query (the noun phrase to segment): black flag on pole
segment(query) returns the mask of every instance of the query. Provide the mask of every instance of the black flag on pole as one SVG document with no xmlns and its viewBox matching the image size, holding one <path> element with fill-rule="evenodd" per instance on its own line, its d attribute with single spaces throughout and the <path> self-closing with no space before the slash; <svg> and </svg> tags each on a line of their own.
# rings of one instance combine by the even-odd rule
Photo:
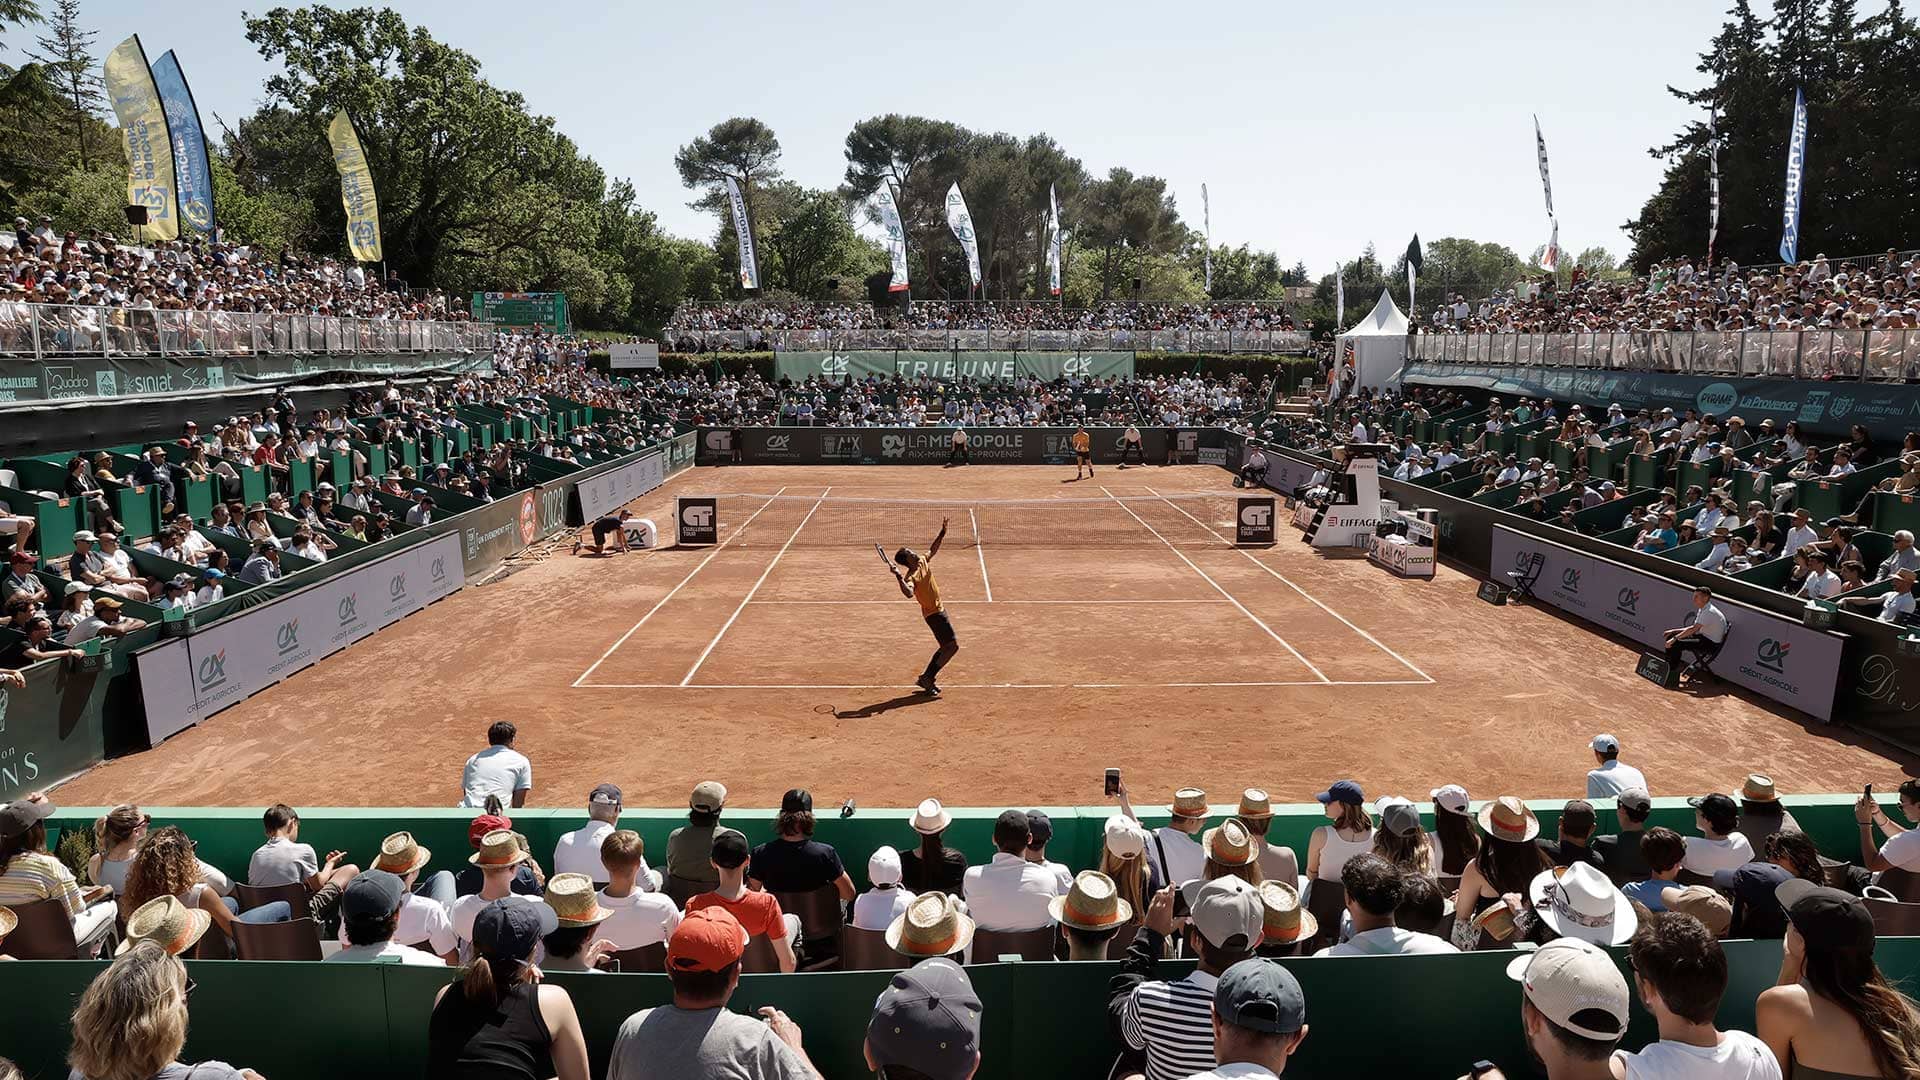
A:
<svg viewBox="0 0 1920 1080">
<path fill-rule="evenodd" d="M 1416 233 L 1410 242 L 1405 254 L 1406 262 L 1416 271 L 1421 270 L 1423 261 L 1420 242 Z"/>
</svg>

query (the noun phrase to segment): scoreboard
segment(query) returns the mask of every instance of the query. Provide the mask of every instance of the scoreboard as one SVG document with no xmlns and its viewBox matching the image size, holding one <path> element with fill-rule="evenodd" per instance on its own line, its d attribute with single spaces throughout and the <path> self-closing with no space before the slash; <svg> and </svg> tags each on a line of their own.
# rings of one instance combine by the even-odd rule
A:
<svg viewBox="0 0 1920 1080">
<path fill-rule="evenodd" d="M 556 333 L 566 333 L 571 329 L 565 293 L 475 292 L 472 297 L 472 317 L 476 320 L 490 322 L 508 328 L 543 328 Z"/>
</svg>

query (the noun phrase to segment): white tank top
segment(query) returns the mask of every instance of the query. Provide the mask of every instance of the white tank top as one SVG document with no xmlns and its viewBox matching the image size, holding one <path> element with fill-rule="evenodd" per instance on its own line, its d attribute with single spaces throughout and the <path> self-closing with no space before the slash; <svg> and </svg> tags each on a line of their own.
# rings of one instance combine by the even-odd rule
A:
<svg viewBox="0 0 1920 1080">
<path fill-rule="evenodd" d="M 1325 838 L 1321 851 L 1317 879 L 1339 881 L 1345 864 L 1351 857 L 1371 852 L 1373 848 L 1373 833 L 1371 829 L 1358 840 L 1344 839 L 1332 825 L 1319 827 Z"/>
</svg>

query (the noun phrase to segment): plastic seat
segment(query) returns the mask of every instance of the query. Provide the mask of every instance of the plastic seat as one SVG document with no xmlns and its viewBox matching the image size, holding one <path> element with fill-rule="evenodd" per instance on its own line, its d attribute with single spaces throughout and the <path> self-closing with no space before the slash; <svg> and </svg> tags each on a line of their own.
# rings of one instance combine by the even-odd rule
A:
<svg viewBox="0 0 1920 1080">
<path fill-rule="evenodd" d="M 777 973 L 781 971 L 778 955 L 772 945 L 771 940 L 764 935 L 755 935 L 749 942 L 741 959 L 742 973 Z"/>
<path fill-rule="evenodd" d="M 1307 908 L 1317 921 L 1317 933 L 1308 943 L 1309 948 L 1302 951 L 1311 952 L 1334 942 L 1338 936 L 1341 918 L 1345 911 L 1345 892 L 1343 883 L 1325 879 L 1315 879 L 1310 885 L 1307 901 Z"/>
<path fill-rule="evenodd" d="M 902 970 L 911 966 L 911 959 L 895 951 L 887 945 L 885 931 L 865 929 L 847 925 L 841 928 L 839 935 L 840 958 L 843 970 Z"/>
<path fill-rule="evenodd" d="M 18 926 L 0 945 L 0 955 L 7 955 L 19 960 L 71 960 L 79 958 L 78 945 L 74 936 L 72 920 L 60 898 L 52 898 L 10 908 L 18 918 Z"/>
<path fill-rule="evenodd" d="M 811 940 L 837 937 L 844 918 L 844 908 L 836 885 L 829 884 L 808 892 L 777 892 L 773 893 L 783 912 L 793 914 L 801 921 L 803 939 Z"/>
<path fill-rule="evenodd" d="M 1911 936 L 1920 933 L 1920 903 L 1910 903 L 1869 896 L 1863 899 L 1863 903 L 1873 918 L 1876 934 L 1883 937 L 1900 936 Z"/>
<path fill-rule="evenodd" d="M 1907 870 L 1895 867 L 1882 872 L 1874 884 L 1886 890 L 1901 902 L 1920 902 L 1920 876 Z"/>
<path fill-rule="evenodd" d="M 231 924 L 238 960 L 307 961 L 320 961 L 323 957 L 317 924 L 310 918 L 300 918 L 288 922 L 252 924 L 236 920 Z M 218 937 L 210 933 L 207 937 Z"/>
<path fill-rule="evenodd" d="M 287 901 L 295 915 L 303 915 L 309 908 L 310 895 L 304 883 L 298 883 L 270 886 L 255 886 L 235 882 L 233 895 L 243 913 L 276 901 Z"/>
<path fill-rule="evenodd" d="M 649 945 L 618 951 L 612 954 L 613 958 L 619 961 L 619 970 L 623 973 L 664 973 L 667 949 L 665 941 Z"/>
<path fill-rule="evenodd" d="M 1017 931 L 995 931 L 984 929 L 977 929 L 972 944 L 972 955 L 974 963 L 992 963 L 1007 955 L 1016 955 L 1025 961 L 1045 961 L 1054 959 L 1058 933 L 1057 927 L 1051 926 Z"/>
</svg>

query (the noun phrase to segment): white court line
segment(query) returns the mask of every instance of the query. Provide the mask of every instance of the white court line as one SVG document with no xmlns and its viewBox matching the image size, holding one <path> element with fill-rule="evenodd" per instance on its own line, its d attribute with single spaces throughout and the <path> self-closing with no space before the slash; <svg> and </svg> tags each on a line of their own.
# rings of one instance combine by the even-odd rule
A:
<svg viewBox="0 0 1920 1080">
<path fill-rule="evenodd" d="M 1352 681 L 1330 680 L 1301 680 L 1296 681 L 1128 683 L 1026 684 L 1015 683 L 943 684 L 943 689 L 1129 689 L 1271 687 L 1421 686 L 1432 685 L 1432 680 L 1368 680 Z M 909 684 L 688 684 L 658 683 L 654 684 L 592 684 L 582 688 L 597 689 L 732 690 L 918 690 L 917 686 Z"/>
<path fill-rule="evenodd" d="M 1172 605 L 1221 605 L 1231 602 L 1225 599 L 1109 599 L 1085 600 L 945 600 L 944 605 L 984 604 L 989 603 L 1012 605 L 1134 605 L 1149 604 Z M 809 606 L 882 605 L 891 606 L 899 602 L 891 600 L 829 600 L 779 599 L 752 601 L 757 605 L 805 605 Z"/>
<path fill-rule="evenodd" d="M 1235 546 L 1235 550 L 1275 578 L 1288 586 L 1332 616 L 1379 649 L 1428 682 L 1435 682 L 1433 678 L 1418 667 L 1306 591 L 1243 548 Z M 1149 486 L 1148 491 L 1157 496 L 1223 542 L 1227 542 L 1225 537 Z"/>
<path fill-rule="evenodd" d="M 831 490 L 830 484 L 817 499 L 787 541 L 781 548 L 734 611 L 702 652 L 681 682 L 681 686 L 687 686 L 699 669 L 733 624 L 784 555 L 790 548 Z"/>
<path fill-rule="evenodd" d="M 986 602 L 993 602 L 991 586 L 984 557 L 984 549 L 980 538 L 975 511 L 969 506 L 969 518 L 971 523 L 985 590 Z"/>
<path fill-rule="evenodd" d="M 1249 610 L 1188 557 L 1177 549 L 1147 522 L 1103 486 L 1099 489 L 1104 493 L 1172 551 L 1211 586 L 1260 627 L 1312 672 L 1323 683 L 1332 683 L 1329 678 L 1267 624 Z"/>
<path fill-rule="evenodd" d="M 669 592 L 653 605 L 647 613 L 616 641 L 584 672 L 572 683 L 572 687 L 581 687 L 589 676 L 615 651 L 622 645 L 687 584 L 730 543 L 765 509 L 773 503 L 769 500 L 756 510 L 724 541 L 718 545 Z M 774 493 L 775 498 L 786 490 L 784 486 Z"/>
</svg>

